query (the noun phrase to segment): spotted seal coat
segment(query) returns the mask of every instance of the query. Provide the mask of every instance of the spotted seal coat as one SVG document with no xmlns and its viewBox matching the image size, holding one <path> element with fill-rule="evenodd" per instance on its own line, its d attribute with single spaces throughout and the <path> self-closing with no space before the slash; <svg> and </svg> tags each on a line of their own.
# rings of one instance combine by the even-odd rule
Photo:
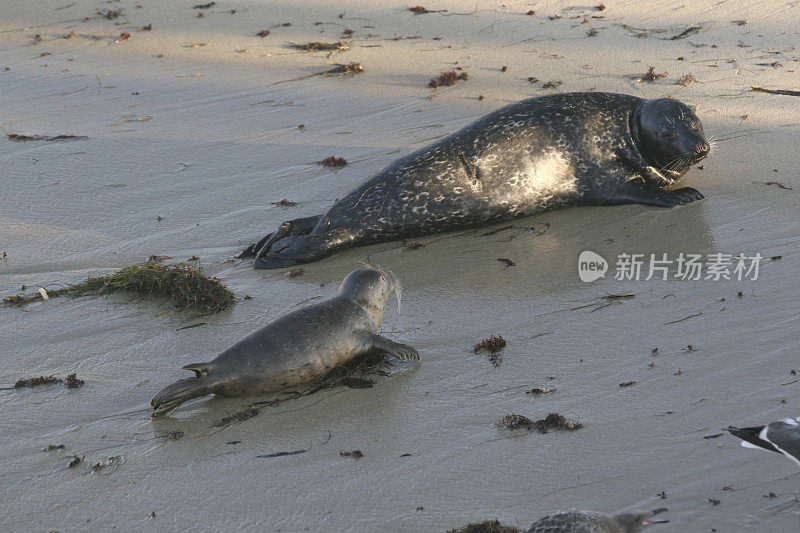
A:
<svg viewBox="0 0 800 533">
<path fill-rule="evenodd" d="M 650 511 L 619 512 L 612 515 L 593 511 L 571 510 L 563 511 L 542 518 L 531 526 L 527 533 L 638 533 L 646 526 L 659 523 L 667 523 L 667 520 L 653 520 L 654 515 L 667 511 L 666 507 Z"/>
<path fill-rule="evenodd" d="M 459 131 L 427 147 L 399 159 L 343 197 L 324 214 L 290 221 L 245 250 L 241 256 L 255 255 L 255 268 L 277 268 L 315 261 L 345 248 L 483 225 L 572 205 L 611 205 L 633 203 L 672 208 L 704 197 L 693 188 L 664 190 L 679 180 L 691 166 L 706 156 L 710 149 L 699 120 L 691 107 L 671 98 L 647 100 L 624 94 L 586 92 L 557 94 L 523 100 L 495 111 Z"/>
<path fill-rule="evenodd" d="M 196 377 L 177 381 L 158 392 L 151 401 L 154 417 L 170 414 L 182 403 L 190 399 L 211 394 L 229 397 L 268 393 L 305 383 L 323 376 L 336 366 L 347 362 L 358 356 L 377 351 L 405 360 L 419 361 L 419 354 L 411 347 L 374 334 L 382 320 L 387 299 L 396 288 L 396 281 L 391 273 L 375 269 L 363 268 L 351 272 L 342 283 L 337 296 L 322 302 L 294 311 L 260 328 L 221 353 L 210 362 L 186 365 L 182 368 L 196 372 Z"/>
</svg>

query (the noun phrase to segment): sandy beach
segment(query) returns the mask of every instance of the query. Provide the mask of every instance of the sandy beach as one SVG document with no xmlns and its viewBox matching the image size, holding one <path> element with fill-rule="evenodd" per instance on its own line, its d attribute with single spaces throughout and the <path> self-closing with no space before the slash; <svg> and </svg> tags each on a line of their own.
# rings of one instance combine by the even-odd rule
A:
<svg viewBox="0 0 800 533">
<path fill-rule="evenodd" d="M 800 528 L 797 467 L 780 455 L 742 449 L 725 427 L 759 425 L 800 413 L 800 182 L 796 168 L 800 131 L 799 97 L 750 89 L 800 90 L 800 3 L 784 1 L 649 1 L 428 2 L 422 15 L 408 10 L 417 3 L 369 0 L 320 1 L 218 0 L 203 10 L 193 1 L 2 0 L 0 18 L 0 297 L 56 288 L 158 256 L 196 261 L 232 289 L 240 301 L 230 310 L 204 317 L 173 310 L 167 301 L 123 294 L 56 298 L 22 307 L 0 306 L 0 408 L 3 418 L 0 446 L 0 523 L 5 531 L 152 531 L 241 529 L 251 531 L 442 531 L 491 518 L 522 528 L 552 511 L 574 507 L 602 511 L 667 507 L 669 523 L 650 531 L 793 531 Z M 592 90 L 677 99 L 695 106 L 708 136 L 718 139 L 711 154 L 682 180 L 707 198 L 673 210 L 641 206 L 573 207 L 487 228 L 423 237 L 412 248 L 399 241 L 352 249 L 304 267 L 303 275 L 257 270 L 237 253 L 287 220 L 320 213 L 382 167 L 511 102 L 555 92 Z M 189 375 L 180 366 L 209 359 L 252 330 L 310 301 L 332 296 L 344 276 L 363 262 L 388 267 L 402 280 L 402 311 L 391 302 L 380 332 L 419 350 L 422 365 L 399 365 L 368 388 L 336 388 L 257 410 L 257 416 L 221 424 L 264 398 L 206 399 L 185 405 L 169 418 L 150 420 L 149 398 L 164 385 Z M 613 262 L 622 253 L 762 255 L 757 279 L 615 279 Z M 512 412 L 538 420 L 554 411 L 582 424 L 580 431 L 540 433 L 499 430 L 495 422 Z M 587 284 L 578 277 L 578 256 L 591 249 L 612 263 L 607 276 Z M 17 379 L 73 373 L 86 385 L 11 389 Z M 471 347 L 495 333 L 509 342 L 497 367 Z M 345 51 L 299 51 L 289 45 L 315 41 L 348 43 Z M 450 87 L 428 88 L 429 80 L 451 69 L 469 76 Z M 352 77 L 319 74 L 355 61 L 365 70 Z M 333 154 L 350 163 L 339 170 L 316 164 Z M 15 140 L 12 136 L 78 136 L 60 140 Z M 359 449 L 365 456 L 356 460 L 339 452 Z M 544 395 L 525 394 L 536 387 L 557 389 Z"/>
</svg>

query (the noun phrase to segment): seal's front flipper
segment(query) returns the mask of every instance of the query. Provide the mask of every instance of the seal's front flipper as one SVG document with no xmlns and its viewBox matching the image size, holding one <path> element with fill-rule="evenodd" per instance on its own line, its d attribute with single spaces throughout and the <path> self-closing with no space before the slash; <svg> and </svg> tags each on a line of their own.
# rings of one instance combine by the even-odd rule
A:
<svg viewBox="0 0 800 533">
<path fill-rule="evenodd" d="M 401 360 L 406 360 L 421 361 L 418 352 L 410 346 L 398 343 L 384 337 L 377 335 L 373 335 L 372 340 L 372 347 L 377 350 L 384 352 L 391 356 L 395 357 Z"/>
<path fill-rule="evenodd" d="M 307 235 L 313 230 L 322 215 L 315 215 L 315 216 L 300 218 L 285 222 L 281 226 L 277 231 L 269 234 L 257 242 L 252 244 L 240 253 L 237 257 L 241 258 L 258 255 L 264 248 L 269 249 L 273 244 L 279 240 L 289 236 L 300 235 Z"/>
<path fill-rule="evenodd" d="M 675 207 L 687 204 L 697 200 L 703 199 L 704 195 L 695 189 L 688 187 L 668 191 L 646 187 L 633 183 L 628 183 L 619 201 L 614 203 L 624 204 L 625 203 L 635 203 L 660 207 Z"/>
<path fill-rule="evenodd" d="M 326 234 L 318 234 L 289 236 L 263 247 L 257 254 L 254 264 L 255 269 L 270 269 L 287 267 L 319 260 L 353 244 L 354 237 L 348 230 L 339 229 Z"/>
<path fill-rule="evenodd" d="M 695 189 L 690 187 L 685 187 L 675 190 L 667 191 L 663 194 L 656 196 L 655 200 L 650 204 L 659 207 L 674 207 L 687 204 L 705 198 L 704 195 Z"/>
</svg>

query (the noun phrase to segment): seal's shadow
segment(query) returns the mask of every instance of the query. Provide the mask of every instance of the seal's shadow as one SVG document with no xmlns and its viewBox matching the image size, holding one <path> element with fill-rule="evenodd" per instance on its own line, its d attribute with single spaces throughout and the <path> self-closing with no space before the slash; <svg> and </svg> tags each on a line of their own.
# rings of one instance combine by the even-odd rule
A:
<svg viewBox="0 0 800 533">
<path fill-rule="evenodd" d="M 170 417 L 157 417 L 152 419 L 152 426 L 157 435 L 173 430 L 178 421 L 182 427 L 194 427 L 193 431 L 218 430 L 226 428 L 258 416 L 267 408 L 275 408 L 306 397 L 320 395 L 325 392 L 335 393 L 347 389 L 362 389 L 374 387 L 378 379 L 384 379 L 401 372 L 408 367 L 409 363 L 393 359 L 382 353 L 373 352 L 337 367 L 321 378 L 302 386 L 290 388 L 275 394 L 262 397 L 256 396 L 250 397 L 228 398 L 210 396 L 185 403 L 198 409 L 187 417 L 178 419 Z M 227 413 L 220 418 L 219 413 Z"/>
<path fill-rule="evenodd" d="M 533 283 L 540 292 L 569 285 L 580 285 L 577 268 L 580 252 L 587 250 L 595 251 L 607 259 L 612 268 L 619 254 L 626 253 L 666 255 L 673 259 L 680 253 L 706 254 L 714 250 L 714 241 L 704 210 L 703 201 L 671 209 L 664 209 L 632 205 L 613 207 L 575 207 L 544 213 L 491 226 L 351 249 L 316 263 L 304 265 L 305 275 L 297 279 L 301 282 L 333 283 L 361 263 L 391 270 L 398 276 L 404 288 L 421 289 L 452 283 L 465 284 L 476 293 L 503 284 L 506 289 L 515 288 L 529 290 Z"/>
</svg>

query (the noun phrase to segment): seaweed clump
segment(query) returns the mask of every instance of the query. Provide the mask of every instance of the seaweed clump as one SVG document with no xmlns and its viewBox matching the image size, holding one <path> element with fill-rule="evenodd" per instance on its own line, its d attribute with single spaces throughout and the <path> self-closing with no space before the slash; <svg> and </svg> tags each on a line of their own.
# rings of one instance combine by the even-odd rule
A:
<svg viewBox="0 0 800 533">
<path fill-rule="evenodd" d="M 452 70 L 450 71 L 442 72 L 438 78 L 431 78 L 427 87 L 433 88 L 437 88 L 441 86 L 451 86 L 460 80 L 467 80 L 469 76 L 466 72 L 462 72 L 459 74 Z"/>
<path fill-rule="evenodd" d="M 281 200 L 276 202 L 271 202 L 271 204 L 276 206 L 283 207 L 291 207 L 297 205 L 297 202 L 292 201 L 285 198 Z"/>
<path fill-rule="evenodd" d="M 532 429 L 533 421 L 525 416 L 512 413 L 501 418 L 497 423 L 498 427 L 509 430 L 524 429 Z"/>
<path fill-rule="evenodd" d="M 364 455 L 362 451 L 358 449 L 354 450 L 346 451 L 340 451 L 340 455 L 343 456 L 347 456 L 351 457 L 356 460 L 357 460 L 364 457 Z"/>
<path fill-rule="evenodd" d="M 657 79 L 666 77 L 668 74 L 668 72 L 658 73 L 655 72 L 655 68 L 651 66 L 645 74 L 641 76 L 640 80 L 647 82 L 653 82 Z"/>
<path fill-rule="evenodd" d="M 413 7 L 409 7 L 408 10 L 416 15 L 432 13 L 443 13 L 448 10 L 430 10 L 423 6 L 418 5 Z"/>
<path fill-rule="evenodd" d="M 340 168 L 348 165 L 348 162 L 342 157 L 336 157 L 335 155 L 331 155 L 318 162 L 320 165 L 333 168 Z"/>
<path fill-rule="evenodd" d="M 256 416 L 260 413 L 260 410 L 252 407 L 247 407 L 230 416 L 222 418 L 210 427 L 225 427 L 235 423 L 240 423 Z"/>
<path fill-rule="evenodd" d="M 582 424 L 576 422 L 568 421 L 564 416 L 557 413 L 549 413 L 545 419 L 533 421 L 522 415 L 512 414 L 503 417 L 497 422 L 497 426 L 502 429 L 514 430 L 519 429 L 525 429 L 531 431 L 537 430 L 541 433 L 546 433 L 550 430 L 562 430 L 573 431 L 581 428 Z"/>
<path fill-rule="evenodd" d="M 76 388 L 80 388 L 85 384 L 84 380 L 78 379 L 75 373 L 71 374 L 66 377 L 65 382 L 66 387 L 71 389 Z"/>
<path fill-rule="evenodd" d="M 317 42 L 295 43 L 289 43 L 287 47 L 294 49 L 304 51 L 345 51 L 349 49 L 349 47 L 347 43 L 339 41 L 339 42 L 330 43 L 315 41 Z"/>
<path fill-rule="evenodd" d="M 557 392 L 557 389 L 553 388 L 541 387 L 536 387 L 526 391 L 525 393 L 530 395 L 537 396 L 554 392 Z"/>
<path fill-rule="evenodd" d="M 483 340 L 475 345 L 473 348 L 474 353 L 477 353 L 483 350 L 487 350 L 491 353 L 496 353 L 507 345 L 507 342 L 502 337 L 502 335 L 496 335 L 492 334 L 489 338 Z"/>
<path fill-rule="evenodd" d="M 19 380 L 15 383 L 14 388 L 31 388 L 39 386 L 48 384 L 61 383 L 62 381 L 61 379 L 54 376 L 41 376 L 36 378 L 22 379 Z"/>
<path fill-rule="evenodd" d="M 457 529 L 451 529 L 446 533 L 522 533 L 522 530 L 513 526 L 508 526 L 501 524 L 497 519 L 480 522 L 472 523 Z"/>
<path fill-rule="evenodd" d="M 477 353 L 485 351 L 489 351 L 489 361 L 496 367 L 500 365 L 502 361 L 502 357 L 497 353 L 507 345 L 506 341 L 502 337 L 502 335 L 496 335 L 492 334 L 489 338 L 483 340 L 475 345 L 473 348 L 474 353 Z"/>
<path fill-rule="evenodd" d="M 171 440 L 173 441 L 178 440 L 185 436 L 184 432 L 179 430 L 175 430 L 167 433 L 165 436 L 167 440 Z"/>
<path fill-rule="evenodd" d="M 77 375 L 74 373 L 69 375 L 64 379 L 58 378 L 52 375 L 47 377 L 43 376 L 35 377 L 37 378 L 21 379 L 17 380 L 13 388 L 32 388 L 44 385 L 64 383 L 67 388 L 79 388 L 84 385 L 84 381 L 77 378 Z"/>
<path fill-rule="evenodd" d="M 332 69 L 319 73 L 319 75 L 334 76 L 353 76 L 362 73 L 366 69 L 359 63 L 353 62 L 348 64 L 343 64 L 337 63 Z"/>
<path fill-rule="evenodd" d="M 143 263 L 132 265 L 108 276 L 92 277 L 83 282 L 63 288 L 44 292 L 50 297 L 68 294 L 79 296 L 91 293 L 107 294 L 116 291 L 134 292 L 142 296 L 149 296 L 155 294 L 166 296 L 174 301 L 177 309 L 193 308 L 204 314 L 215 313 L 231 306 L 235 301 L 233 292 L 222 284 L 219 279 L 204 275 L 202 267 L 183 263 L 163 265 L 155 261 L 148 261 Z M 41 291 L 30 295 L 20 295 L 3 298 L 5 304 L 22 305 L 44 298 Z"/>
<path fill-rule="evenodd" d="M 33 141 L 51 141 L 74 140 L 85 140 L 89 138 L 87 136 L 71 135 L 56 135 L 54 136 L 38 135 L 12 134 L 8 134 L 7 136 L 9 140 L 18 142 Z"/>
</svg>

